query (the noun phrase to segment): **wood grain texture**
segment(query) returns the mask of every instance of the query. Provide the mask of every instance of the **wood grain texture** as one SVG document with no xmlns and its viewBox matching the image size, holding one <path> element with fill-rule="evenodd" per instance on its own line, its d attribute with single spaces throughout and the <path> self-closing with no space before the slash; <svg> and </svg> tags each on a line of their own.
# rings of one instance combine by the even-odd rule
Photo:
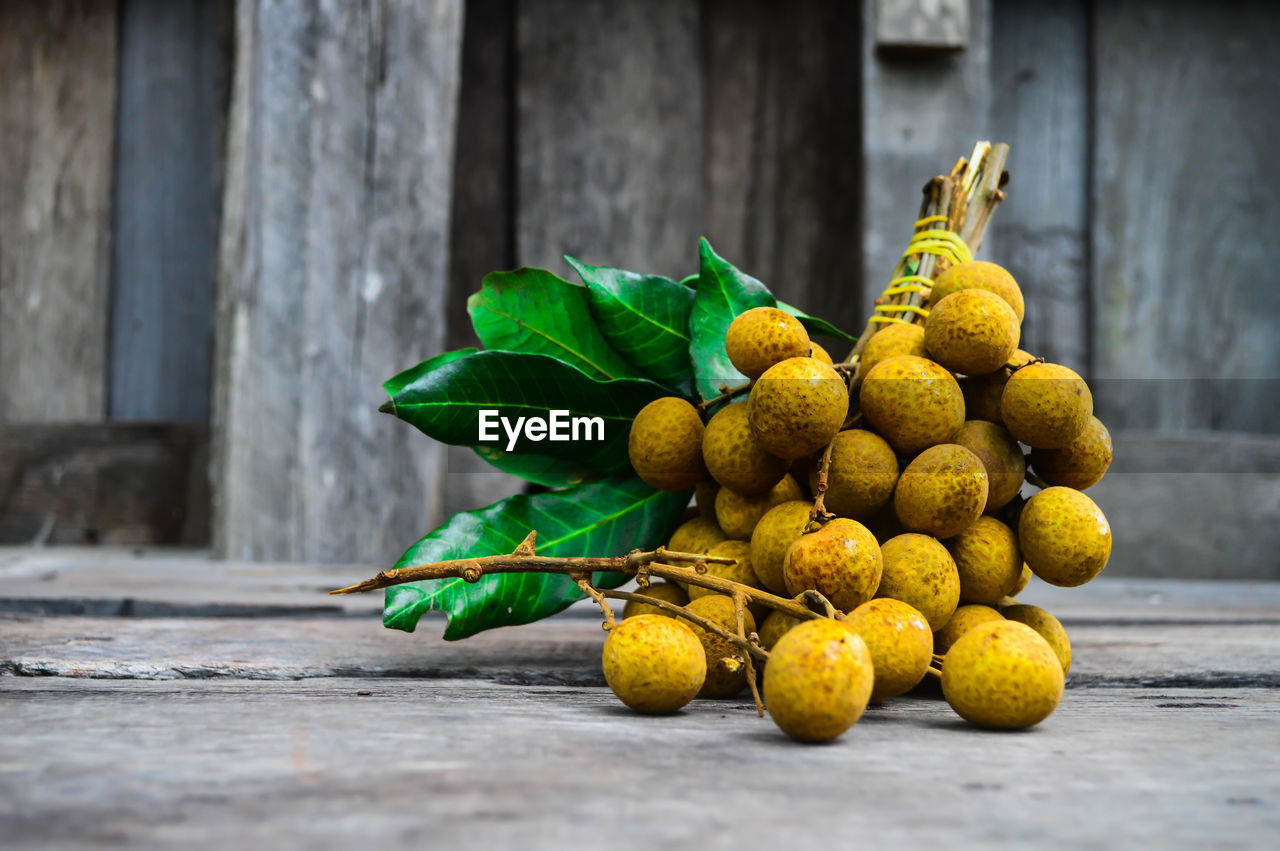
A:
<svg viewBox="0 0 1280 851">
<path fill-rule="evenodd" d="M 433 353 L 443 347 L 450 197 L 462 8 L 459 0 L 377 2 L 315 6 L 242 1 L 237 10 L 237 53 L 222 234 L 215 411 L 215 546 L 221 554 L 244 559 L 387 562 L 440 520 L 439 447 L 378 411 L 381 382 L 405 366 L 406 355 Z"/>
<path fill-rule="evenodd" d="M 208 428 L 193 424 L 39 424 L 0 424 L 0 543 L 41 545 L 95 543 L 126 545 L 162 544 L 205 545 L 209 538 Z"/>
<path fill-rule="evenodd" d="M 929 49 L 963 49 L 968 45 L 970 27 L 969 0 L 875 0 L 875 38 L 877 47 L 883 49 L 905 48 L 914 50 Z"/>
<path fill-rule="evenodd" d="M 723 257 L 766 283 L 778 297 L 853 332 L 861 319 L 859 218 L 863 188 L 858 152 L 861 142 L 859 54 L 849 47 L 860 42 L 861 26 L 856 7 L 837 2 L 779 4 L 760 0 L 737 2 L 709 0 L 703 4 L 702 45 L 705 122 L 705 233 Z"/>
<path fill-rule="evenodd" d="M 214 281 L 219 208 L 218 163 L 221 157 L 231 45 L 226 32 L 232 4 L 216 0 L 124 0 L 120 11 L 120 76 L 112 264 L 109 415 L 116 419 L 160 419 L 208 422 L 210 402 Z"/>
<path fill-rule="evenodd" d="M 969 45 L 964 51 L 905 56 L 876 52 L 874 33 L 870 28 L 862 37 L 863 85 L 862 169 L 868 177 L 862 205 L 864 276 L 862 304 L 869 306 L 885 287 L 911 235 L 920 204 L 920 189 L 932 176 L 946 173 L 960 156 L 968 156 L 976 139 L 993 140 L 989 124 L 991 43 L 991 0 L 972 0 Z M 864 18 L 874 15 L 874 0 L 863 0 Z"/>
<path fill-rule="evenodd" d="M 1019 283 L 1028 304 L 1020 347 L 1084 373 L 1090 369 L 1088 341 L 1090 321 L 1088 244 L 1089 140 L 1089 76 L 1088 7 L 1077 0 L 997 0 L 992 11 L 993 29 L 991 69 L 991 133 L 1012 145 L 1008 165 L 1012 177 L 1009 199 L 993 219 L 986 245 L 985 257 L 1006 267 Z"/>
<path fill-rule="evenodd" d="M 693 0 L 528 0 L 517 7 L 517 159 L 516 256 L 520 263 L 569 272 L 561 257 L 567 253 L 585 262 L 606 264 L 679 278 L 697 271 L 696 239 L 702 219 L 702 98 L 699 83 L 698 4 Z"/>
<path fill-rule="evenodd" d="M 1098 413 L 1112 424 L 1169 430 L 1195 428 L 1274 432 L 1280 412 L 1280 348 L 1274 320 L 1280 313 L 1280 288 L 1270 242 L 1259 229 L 1280 215 L 1280 158 L 1280 112 L 1274 108 L 1274 79 L 1280 68 L 1280 41 L 1275 37 L 1274 6 L 1261 1 L 1220 4 L 1116 2 L 1094 4 L 1096 118 L 1093 190 L 1094 373 L 1112 380 L 1097 400 Z M 1219 378 L 1264 379 L 1257 389 Z M 1159 379 L 1145 388 L 1138 379 Z"/>
<path fill-rule="evenodd" d="M 117 59 L 117 4 L 112 0 L 17 0 L 0 4 L 0 381 L 0 420 L 18 422 L 100 418 L 105 412 L 108 292 L 111 224 L 110 218 Z"/>
</svg>

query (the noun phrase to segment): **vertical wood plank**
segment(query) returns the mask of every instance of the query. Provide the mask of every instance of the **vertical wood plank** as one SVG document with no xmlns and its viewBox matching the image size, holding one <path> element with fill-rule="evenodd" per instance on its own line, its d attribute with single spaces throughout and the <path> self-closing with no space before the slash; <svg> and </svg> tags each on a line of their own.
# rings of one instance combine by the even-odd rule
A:
<svg viewBox="0 0 1280 851">
<path fill-rule="evenodd" d="M 702 219 L 702 102 L 698 58 L 698 8 L 695 0 L 524 0 L 517 7 L 517 185 L 516 246 L 519 263 L 568 271 L 560 257 L 568 253 L 590 263 L 601 263 L 680 277 L 697 269 L 696 235 Z"/>
<path fill-rule="evenodd" d="M 451 180 L 462 11 L 461 0 L 389 0 L 311 5 L 241 0 L 237 10 L 237 54 L 221 252 L 217 394 L 215 400 L 215 544 L 225 556 L 254 559 L 387 562 L 439 520 L 439 447 L 404 425 L 375 411 L 383 397 L 379 384 L 406 364 L 443 347 Z"/>
<path fill-rule="evenodd" d="M 228 53 L 222 30 L 228 6 L 220 0 L 122 0 L 120 30 L 120 76 L 112 265 L 109 415 L 115 419 L 209 420 L 214 277 L 219 205 L 216 162 L 219 156 Z"/>
<path fill-rule="evenodd" d="M 861 315 L 859 217 L 862 193 L 859 54 L 848 47 L 859 42 L 861 28 L 856 8 L 836 1 L 789 4 L 708 0 L 703 4 L 703 59 L 705 99 L 706 235 L 724 256 L 767 283 L 779 297 L 852 331 Z"/>
<path fill-rule="evenodd" d="M 1082 372 L 1089 370 L 1088 207 L 1089 175 L 1088 4 L 1080 0 L 996 0 L 993 11 L 991 133 L 1011 145 L 1009 201 L 993 219 L 986 257 L 1009 268 L 1025 293 L 1027 310 L 1022 332 L 1022 348 Z"/>
<path fill-rule="evenodd" d="M 1280 312 L 1280 286 L 1267 225 L 1280 217 L 1280 157 L 1280 114 L 1273 97 L 1280 60 L 1273 5 L 1261 1 L 1223 4 L 1129 2 L 1095 4 L 1095 149 L 1093 241 L 1095 372 L 1101 379 L 1098 414 L 1118 426 L 1170 429 L 1203 428 L 1274 432 L 1280 419 L 1280 339 L 1274 319 Z"/>
<path fill-rule="evenodd" d="M 862 37 L 863 86 L 863 168 L 868 181 L 863 194 L 864 288 L 862 303 L 868 307 L 884 288 L 912 232 L 911 225 L 919 211 L 921 186 L 933 175 L 947 172 L 959 156 L 968 154 L 976 140 L 991 138 L 989 123 L 991 42 L 990 0 L 973 0 L 970 9 L 970 33 L 968 47 L 962 51 L 904 56 L 877 52 L 873 29 L 867 28 Z M 874 0 L 863 0 L 864 18 L 869 20 L 874 11 Z"/>
<path fill-rule="evenodd" d="M 21 422 L 101 418 L 105 409 L 108 288 L 111 229 L 110 213 L 117 61 L 117 10 L 115 0 L 15 0 L 0 4 L 0 420 Z"/>
</svg>

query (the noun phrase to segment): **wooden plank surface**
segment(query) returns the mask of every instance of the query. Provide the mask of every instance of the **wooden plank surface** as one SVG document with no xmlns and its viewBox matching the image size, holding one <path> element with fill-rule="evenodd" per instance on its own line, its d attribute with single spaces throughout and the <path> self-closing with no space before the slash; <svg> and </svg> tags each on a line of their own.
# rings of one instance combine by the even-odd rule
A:
<svg viewBox="0 0 1280 851">
<path fill-rule="evenodd" d="M 1027 305 L 1020 346 L 1048 359 L 1085 373 L 1090 369 L 1089 351 L 1090 311 L 1088 241 L 1089 143 L 1088 4 L 1074 0 L 997 0 L 992 11 L 991 106 L 991 134 L 1010 145 L 1008 199 L 993 219 L 983 256 L 1008 268 L 1022 288 Z"/>
<path fill-rule="evenodd" d="M 20 544 L 204 545 L 209 541 L 208 428 L 202 425 L 166 423 L 34 424 L 0 424 L 0 544 Z"/>
<path fill-rule="evenodd" d="M 876 0 L 874 21 L 876 46 L 881 49 L 963 49 L 968 45 L 970 25 L 969 0 Z"/>
<path fill-rule="evenodd" d="M 720 254 L 766 283 L 780 298 L 854 332 L 865 315 L 859 297 L 860 244 L 859 233 L 863 180 L 858 153 L 861 141 L 859 53 L 849 48 L 862 38 L 857 8 L 839 2 L 779 3 L 710 1 L 702 6 L 702 56 L 705 120 L 705 233 Z"/>
<path fill-rule="evenodd" d="M 517 4 L 517 98 L 516 261 L 569 274 L 561 258 L 565 253 L 587 262 L 682 277 L 697 270 L 697 236 L 702 217 L 702 99 L 699 78 L 698 4 L 692 0 L 531 0 Z"/>
<path fill-rule="evenodd" d="M 976 139 L 992 140 L 989 120 L 991 49 L 991 0 L 973 0 L 970 7 L 970 38 L 966 50 L 906 56 L 876 52 L 874 31 L 868 28 L 862 37 L 863 169 L 869 180 L 863 190 L 862 221 L 864 269 L 862 303 L 868 307 L 885 287 L 911 235 L 920 204 L 920 188 L 934 175 L 947 173 L 959 156 L 968 156 Z M 864 20 L 871 20 L 876 0 L 863 0 Z"/>
<path fill-rule="evenodd" d="M 1280 161 L 1272 154 L 1280 144 L 1280 117 L 1271 94 L 1280 59 L 1272 4 L 1261 2 L 1219 4 L 1130 2 L 1094 3 L 1094 120 L 1093 239 L 1095 374 L 1108 380 L 1096 395 L 1099 414 L 1115 425 L 1170 430 L 1190 428 L 1274 432 L 1280 406 L 1280 339 L 1275 332 L 1275 317 L 1280 314 L 1280 289 L 1267 238 L 1259 238 L 1258 224 L 1280 216 Z"/>
<path fill-rule="evenodd" d="M 321 7 L 245 2 L 237 10 L 237 57 L 222 234 L 217 392 L 215 398 L 215 547 L 236 559 L 387 562 L 440 520 L 439 449 L 413 430 L 377 413 L 383 380 L 444 344 L 443 312 L 448 264 L 448 227 L 462 8 L 459 0 L 403 1 L 368 5 L 339 4 Z"/>
<path fill-rule="evenodd" d="M 120 75 L 112 263 L 109 415 L 114 418 L 209 421 L 215 260 L 220 202 L 218 165 L 221 159 L 231 47 L 228 28 L 231 4 L 220 0 L 123 0 L 120 12 Z"/>
<path fill-rule="evenodd" d="M 112 167 L 116 100 L 117 24 L 115 0 L 16 0 L 0 4 L 0 200 L 0 397 L 0 421 L 50 421 L 100 418 L 105 411 L 108 289 L 110 263 Z"/>
</svg>

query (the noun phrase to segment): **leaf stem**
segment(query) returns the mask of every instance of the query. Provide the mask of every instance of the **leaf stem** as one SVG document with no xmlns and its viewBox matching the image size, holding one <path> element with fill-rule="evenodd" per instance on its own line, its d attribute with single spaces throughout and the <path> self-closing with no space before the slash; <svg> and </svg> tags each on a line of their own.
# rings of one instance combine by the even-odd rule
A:
<svg viewBox="0 0 1280 851">
<path fill-rule="evenodd" d="M 721 394 L 698 403 L 697 408 L 700 413 L 708 410 L 713 406 L 723 401 L 727 401 L 749 391 L 752 385 L 751 381 L 733 388 L 728 388 L 727 385 L 721 385 Z"/>
</svg>

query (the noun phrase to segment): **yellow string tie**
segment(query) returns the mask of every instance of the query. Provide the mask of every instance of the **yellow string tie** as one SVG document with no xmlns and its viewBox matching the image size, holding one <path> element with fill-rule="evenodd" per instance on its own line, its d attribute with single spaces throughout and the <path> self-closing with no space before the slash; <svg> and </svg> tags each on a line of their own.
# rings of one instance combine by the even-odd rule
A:
<svg viewBox="0 0 1280 851">
<path fill-rule="evenodd" d="M 934 254 L 947 260 L 953 265 L 972 261 L 972 252 L 962 238 L 953 231 L 927 227 L 949 220 L 943 215 L 935 215 L 918 219 L 913 226 L 916 230 L 902 258 L 903 262 L 915 254 Z M 882 298 L 911 293 L 924 293 L 932 287 L 932 279 L 918 275 L 907 275 L 893 278 L 882 294 Z M 874 307 L 875 314 L 870 318 L 870 322 L 912 324 L 912 320 L 883 314 L 897 313 L 902 314 L 908 313 L 927 318 L 929 311 L 925 308 L 914 305 L 896 304 L 881 304 Z"/>
</svg>

